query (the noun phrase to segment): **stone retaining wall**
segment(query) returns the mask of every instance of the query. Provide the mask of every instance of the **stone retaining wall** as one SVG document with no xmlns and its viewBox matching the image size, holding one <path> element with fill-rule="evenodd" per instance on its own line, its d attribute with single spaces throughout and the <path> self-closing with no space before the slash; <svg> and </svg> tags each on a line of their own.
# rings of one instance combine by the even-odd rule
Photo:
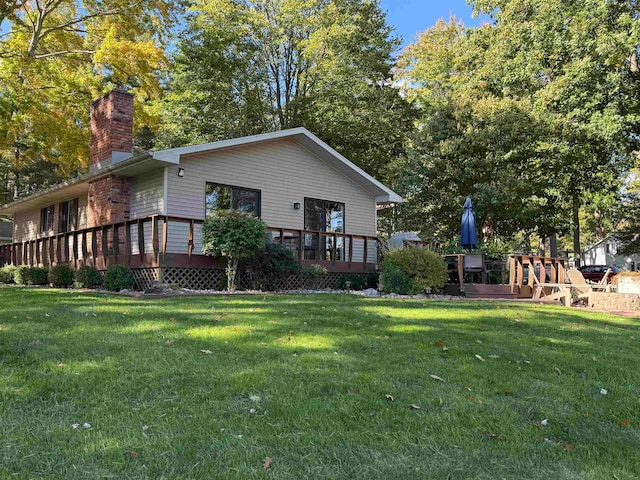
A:
<svg viewBox="0 0 640 480">
<path fill-rule="evenodd" d="M 590 296 L 590 302 L 593 307 L 600 309 L 612 311 L 640 311 L 640 295 L 634 294 L 615 293 L 597 292 L 593 292 Z"/>
</svg>

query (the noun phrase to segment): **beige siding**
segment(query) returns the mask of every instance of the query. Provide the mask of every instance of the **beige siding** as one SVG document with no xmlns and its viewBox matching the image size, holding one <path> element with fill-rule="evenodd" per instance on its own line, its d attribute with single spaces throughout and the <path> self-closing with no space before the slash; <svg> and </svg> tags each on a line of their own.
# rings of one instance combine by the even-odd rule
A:
<svg viewBox="0 0 640 480">
<path fill-rule="evenodd" d="M 304 229 L 304 209 L 295 210 L 292 203 L 297 202 L 304 206 L 304 198 L 309 197 L 345 203 L 345 219 L 346 233 L 375 236 L 376 232 L 375 197 L 345 177 L 291 139 L 284 139 L 264 143 L 183 157 L 180 166 L 185 169 L 185 177 L 177 177 L 177 167 L 169 167 L 167 198 L 167 215 L 203 219 L 205 214 L 204 207 L 205 186 L 207 181 L 261 190 L 261 216 L 268 226 L 293 229 Z M 179 247 L 170 240 L 172 250 Z M 173 229 L 170 223 L 169 232 Z"/>
<path fill-rule="evenodd" d="M 130 213 L 131 219 L 146 217 L 152 215 L 159 215 L 163 213 L 164 203 L 164 168 L 159 169 L 137 177 L 132 177 L 132 188 L 130 200 Z"/>
<path fill-rule="evenodd" d="M 40 218 L 41 210 L 45 205 L 35 209 L 27 210 L 19 212 L 14 215 L 14 242 L 21 242 L 34 239 L 41 236 L 48 236 L 40 234 Z M 78 196 L 78 229 L 83 229 L 87 227 L 87 220 L 88 198 L 86 193 Z M 58 227 L 59 203 L 55 203 L 55 217 L 54 228 L 57 232 Z"/>
<path fill-rule="evenodd" d="M 35 239 L 39 230 L 40 218 L 40 208 L 36 209 L 17 212 L 14 216 L 14 242 L 20 242 Z"/>
</svg>

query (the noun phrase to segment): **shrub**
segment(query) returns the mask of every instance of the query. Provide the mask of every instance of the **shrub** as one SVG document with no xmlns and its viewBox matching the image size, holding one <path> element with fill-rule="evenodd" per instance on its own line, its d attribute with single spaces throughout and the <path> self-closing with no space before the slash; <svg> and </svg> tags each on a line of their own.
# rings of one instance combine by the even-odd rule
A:
<svg viewBox="0 0 640 480">
<path fill-rule="evenodd" d="M 107 290 L 112 291 L 119 291 L 123 289 L 131 289 L 134 285 L 134 278 L 131 269 L 124 265 L 110 265 L 105 273 L 104 280 L 104 285 Z"/>
<path fill-rule="evenodd" d="M 353 290 L 362 290 L 365 286 L 365 281 L 362 277 L 357 274 L 353 273 L 348 273 L 340 277 L 336 283 L 335 288 L 339 290 L 344 290 L 348 289 Z M 347 289 L 347 281 L 349 285 Z"/>
<path fill-rule="evenodd" d="M 387 264 L 382 272 L 380 276 L 380 281 L 383 287 L 384 291 L 393 293 L 407 295 L 415 293 L 415 287 L 410 277 L 403 271 L 399 268 L 391 264 Z"/>
<path fill-rule="evenodd" d="M 90 266 L 82 266 L 75 272 L 74 277 L 76 285 L 81 288 L 94 288 L 102 284 L 102 278 L 97 268 Z"/>
<path fill-rule="evenodd" d="M 47 268 L 32 267 L 29 271 L 29 285 L 49 285 L 48 275 L 49 273 Z"/>
<path fill-rule="evenodd" d="M 62 264 L 53 266 L 49 267 L 48 277 L 49 281 L 53 287 L 60 288 L 65 288 L 71 286 L 73 283 L 73 272 L 69 264 Z"/>
<path fill-rule="evenodd" d="M 15 283 L 14 279 L 16 267 L 12 265 L 6 265 L 0 268 L 0 283 L 8 284 Z"/>
<path fill-rule="evenodd" d="M 320 287 L 320 279 L 327 274 L 327 270 L 324 266 L 317 263 L 312 264 L 314 265 L 309 265 L 309 267 L 304 273 L 307 277 L 311 278 L 311 288 L 316 289 Z"/>
<path fill-rule="evenodd" d="M 226 271 L 227 275 L 227 289 L 231 291 L 235 290 L 235 279 L 239 260 L 253 255 L 264 243 L 266 232 L 266 225 L 258 218 L 248 213 L 230 210 L 218 212 L 213 216 L 207 218 L 203 224 L 201 234 L 202 250 L 205 255 L 216 256 L 221 255 L 226 257 L 227 263 Z"/>
<path fill-rule="evenodd" d="M 14 277 L 15 283 L 22 285 L 44 285 L 48 284 L 48 269 L 44 268 L 24 266 L 20 266 L 15 269 Z"/>
<path fill-rule="evenodd" d="M 367 275 L 366 280 L 366 288 L 372 288 L 377 289 L 379 281 L 380 281 L 379 274 L 375 272 L 372 272 Z"/>
<path fill-rule="evenodd" d="M 288 277 L 299 272 L 300 268 L 296 259 L 293 253 L 282 245 L 276 244 L 267 244 L 260 248 L 256 253 L 249 261 L 247 265 L 247 269 L 253 280 L 254 288 L 271 291 L 279 290 L 283 288 Z"/>
<path fill-rule="evenodd" d="M 392 265 L 398 268 L 407 274 L 417 289 L 422 290 L 429 288 L 439 289 L 443 287 L 448 277 L 446 264 L 442 258 L 436 253 L 425 249 L 415 248 L 404 248 L 389 252 L 385 256 L 383 262 L 383 271 L 385 270 L 385 266 Z"/>
</svg>

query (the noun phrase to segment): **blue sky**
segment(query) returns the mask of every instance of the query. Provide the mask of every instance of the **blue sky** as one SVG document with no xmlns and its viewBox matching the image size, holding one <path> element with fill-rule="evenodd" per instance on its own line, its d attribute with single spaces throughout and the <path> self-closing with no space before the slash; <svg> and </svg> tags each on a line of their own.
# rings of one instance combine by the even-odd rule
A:
<svg viewBox="0 0 640 480">
<path fill-rule="evenodd" d="M 417 33 L 433 26 L 439 18 L 448 19 L 451 13 L 462 19 L 466 26 L 477 26 L 483 21 L 488 21 L 488 17 L 472 18 L 472 8 L 463 0 L 381 0 L 381 8 L 387 12 L 387 22 L 396 27 L 396 33 L 402 37 L 403 47 L 414 41 Z"/>
</svg>

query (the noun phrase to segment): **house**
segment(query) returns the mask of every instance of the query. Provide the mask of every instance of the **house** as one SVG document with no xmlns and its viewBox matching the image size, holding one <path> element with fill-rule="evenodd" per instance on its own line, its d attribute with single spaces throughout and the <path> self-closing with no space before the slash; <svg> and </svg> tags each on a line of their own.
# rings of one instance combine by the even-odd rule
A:
<svg viewBox="0 0 640 480">
<path fill-rule="evenodd" d="M 192 146 L 133 154 L 133 96 L 116 89 L 95 101 L 91 107 L 91 141 L 88 173 L 33 195 L 0 207 L 0 215 L 12 216 L 14 221 L 13 244 L 0 248 L 0 254 L 15 264 L 47 265 L 68 262 L 74 267 L 93 265 L 102 270 L 112 263 L 124 263 L 131 267 L 140 287 L 156 280 L 197 288 L 211 288 L 222 276 L 221 266 L 216 260 L 201 254 L 200 229 L 206 216 L 220 209 L 238 209 L 260 216 L 268 226 L 270 241 L 281 243 L 293 251 L 301 264 L 322 263 L 335 275 L 347 271 L 363 273 L 373 271 L 377 260 L 376 205 L 402 201 L 401 197 L 359 168 L 304 128 L 300 128 Z"/>
<path fill-rule="evenodd" d="M 640 270 L 640 256 L 636 255 L 624 255 L 620 253 L 622 246 L 621 242 L 613 236 L 610 235 L 592 245 L 585 248 L 582 256 L 584 265 L 615 265 L 626 270 L 632 271 L 636 271 Z"/>
<path fill-rule="evenodd" d="M 424 244 L 420 238 L 416 233 L 412 232 L 397 232 L 389 237 L 388 241 L 390 249 L 398 249 L 408 247 L 422 248 Z"/>
</svg>

